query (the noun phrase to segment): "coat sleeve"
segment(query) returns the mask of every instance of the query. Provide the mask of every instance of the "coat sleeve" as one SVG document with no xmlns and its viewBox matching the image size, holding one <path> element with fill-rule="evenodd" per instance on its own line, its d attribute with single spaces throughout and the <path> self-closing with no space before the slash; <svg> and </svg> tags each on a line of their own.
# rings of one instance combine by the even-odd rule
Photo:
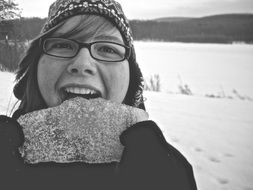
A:
<svg viewBox="0 0 253 190">
<path fill-rule="evenodd" d="M 20 126 L 16 121 L 15 119 L 10 118 L 6 116 L 1 115 L 0 118 L 0 175 L 1 179 L 5 179 L 3 178 L 4 176 L 13 175 L 19 173 L 21 170 L 22 165 L 23 167 L 23 162 L 18 151 L 18 147 L 23 143 L 24 137 L 22 130 Z"/>
<path fill-rule="evenodd" d="M 197 189 L 193 173 L 192 167 L 181 153 L 169 144 L 166 141 L 159 127 L 152 121 L 145 121 L 136 124 L 125 131 L 124 131 L 120 137 L 121 142 L 125 147 L 118 170 L 121 182 L 129 189 L 161 189 L 184 190 L 195 190 Z"/>
</svg>

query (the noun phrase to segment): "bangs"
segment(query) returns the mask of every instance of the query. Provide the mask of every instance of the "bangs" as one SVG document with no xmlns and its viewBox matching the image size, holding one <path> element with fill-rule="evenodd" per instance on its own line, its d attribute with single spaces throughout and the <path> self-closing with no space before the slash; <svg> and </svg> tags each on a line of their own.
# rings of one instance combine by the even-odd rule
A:
<svg viewBox="0 0 253 190">
<path fill-rule="evenodd" d="M 96 36 L 102 35 L 106 31 L 113 34 L 118 29 L 114 26 L 106 19 L 100 16 L 92 15 L 80 15 L 72 18 L 71 18 L 64 23 L 63 26 L 58 29 L 53 35 L 55 37 L 59 37 L 73 39 L 84 41 L 88 39 L 92 39 Z"/>
</svg>

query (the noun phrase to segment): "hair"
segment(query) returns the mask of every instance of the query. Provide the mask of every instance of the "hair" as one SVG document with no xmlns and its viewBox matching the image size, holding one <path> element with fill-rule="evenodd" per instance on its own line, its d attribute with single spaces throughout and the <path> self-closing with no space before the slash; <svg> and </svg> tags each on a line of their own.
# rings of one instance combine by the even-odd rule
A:
<svg viewBox="0 0 253 190">
<path fill-rule="evenodd" d="M 57 30 L 66 23 L 70 19 L 64 20 L 61 24 L 53 28 L 53 30 L 34 40 L 31 44 L 25 55 L 24 59 L 20 62 L 18 71 L 16 76 L 17 80 L 23 76 L 26 77 L 26 81 L 22 79 L 24 84 L 19 84 L 23 90 L 23 94 L 19 108 L 24 113 L 30 112 L 41 109 L 48 108 L 41 94 L 38 86 L 37 75 L 37 69 L 39 60 L 43 53 L 41 46 L 41 41 L 46 38 L 53 36 L 54 37 L 58 37 L 67 38 L 77 36 L 81 36 L 87 39 L 92 37 L 99 33 L 100 33 L 106 30 L 110 30 L 116 27 L 109 22 L 105 22 L 106 19 L 102 17 L 91 15 L 81 15 L 77 23 L 73 25 L 70 30 L 63 34 L 57 33 Z M 131 105 L 132 98 L 129 98 L 128 95 L 133 96 L 134 92 L 128 89 L 128 91 L 125 97 L 126 97 L 123 103 Z M 130 73 L 130 83 L 137 82 Z M 136 61 L 134 60 L 129 60 L 129 65 L 131 65 L 131 61 Z M 130 67 L 130 72 L 134 69 Z M 18 89 L 13 89 L 15 94 L 15 90 L 18 91 Z M 125 40 L 123 37 L 124 42 L 125 44 Z"/>
</svg>

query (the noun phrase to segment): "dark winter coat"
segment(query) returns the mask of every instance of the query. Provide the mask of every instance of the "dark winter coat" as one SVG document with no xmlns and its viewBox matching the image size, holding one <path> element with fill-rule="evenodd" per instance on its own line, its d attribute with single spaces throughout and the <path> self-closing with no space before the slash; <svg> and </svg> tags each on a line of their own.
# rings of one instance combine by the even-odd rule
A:
<svg viewBox="0 0 253 190">
<path fill-rule="evenodd" d="M 196 185 L 191 166 L 179 151 L 167 143 L 161 131 L 153 121 L 147 121 L 141 122 L 123 132 L 120 137 L 121 142 L 125 147 L 120 163 L 100 164 L 70 163 L 66 164 L 53 163 L 43 163 L 31 165 L 24 163 L 18 151 L 18 147 L 23 143 L 24 139 L 23 133 L 20 126 L 15 119 L 0 115 L 0 188 L 5 187 L 4 189 L 78 189 L 137 189 L 142 190 L 150 189 L 157 190 L 161 189 L 176 190 L 197 190 Z"/>
</svg>

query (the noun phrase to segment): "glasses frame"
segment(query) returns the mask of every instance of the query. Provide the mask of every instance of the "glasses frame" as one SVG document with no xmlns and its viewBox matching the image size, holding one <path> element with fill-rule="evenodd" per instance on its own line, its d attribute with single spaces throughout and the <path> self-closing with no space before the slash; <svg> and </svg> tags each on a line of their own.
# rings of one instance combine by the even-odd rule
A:
<svg viewBox="0 0 253 190">
<path fill-rule="evenodd" d="M 41 39 L 40 46 L 44 54 L 55 57 L 62 58 L 74 58 L 79 52 L 82 48 L 87 48 L 89 51 L 91 57 L 96 60 L 106 62 L 120 62 L 125 60 L 126 59 L 128 60 L 130 56 L 131 48 L 128 46 L 118 43 L 110 41 L 96 41 L 89 43 L 83 43 L 72 39 L 58 38 L 47 38 L 45 39 Z M 126 52 L 125 53 L 124 59 L 123 57 L 121 60 L 112 61 L 100 59 L 93 56 L 91 50 L 91 46 L 97 43 L 109 43 L 118 45 L 125 48 Z M 75 54 L 76 55 L 65 57 L 63 56 L 53 55 L 49 53 L 45 50 L 45 44 L 47 40 L 51 40 L 49 39 L 60 39 L 62 40 L 71 41 L 77 44 L 78 44 L 78 48 Z"/>
</svg>

